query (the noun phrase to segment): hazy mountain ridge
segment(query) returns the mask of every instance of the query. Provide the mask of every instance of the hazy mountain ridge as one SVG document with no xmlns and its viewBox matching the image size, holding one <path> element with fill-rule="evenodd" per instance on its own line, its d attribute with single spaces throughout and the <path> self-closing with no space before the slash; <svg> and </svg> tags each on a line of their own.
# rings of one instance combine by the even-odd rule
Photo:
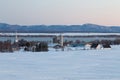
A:
<svg viewBox="0 0 120 80">
<path fill-rule="evenodd" d="M 35 25 L 27 26 L 15 25 L 11 25 L 4 23 L 0 23 L 0 31 L 3 32 L 16 32 L 14 31 L 21 32 L 97 32 L 112 33 L 120 33 L 120 26 L 105 26 L 93 24 L 89 24 L 77 25 L 48 25 L 50 26 L 46 25 Z"/>
</svg>

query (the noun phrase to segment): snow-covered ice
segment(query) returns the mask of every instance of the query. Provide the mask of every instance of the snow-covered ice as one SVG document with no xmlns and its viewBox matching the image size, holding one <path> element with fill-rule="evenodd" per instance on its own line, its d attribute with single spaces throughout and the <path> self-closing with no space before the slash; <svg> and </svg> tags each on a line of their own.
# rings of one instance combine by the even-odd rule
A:
<svg viewBox="0 0 120 80">
<path fill-rule="evenodd" d="M 96 36 L 101 35 L 101 36 L 110 35 L 118 35 L 119 37 L 120 33 L 18 33 L 17 34 L 18 35 L 26 36 L 30 35 L 33 36 L 31 35 L 35 36 L 39 35 L 38 36 L 42 35 L 47 36 L 57 36 L 61 35 L 66 36 L 89 36 L 98 35 Z M 0 35 L 8 35 L 15 36 L 16 34 L 17 33 L 14 33 L 0 33 Z"/>
<path fill-rule="evenodd" d="M 1 53 L 0 56 L 0 80 L 120 80 L 120 46 L 113 46 L 112 49 L 94 50 L 86 50 L 68 51 L 59 51 L 39 52 L 35 53 L 29 52 L 24 52 L 6 53 Z"/>
</svg>

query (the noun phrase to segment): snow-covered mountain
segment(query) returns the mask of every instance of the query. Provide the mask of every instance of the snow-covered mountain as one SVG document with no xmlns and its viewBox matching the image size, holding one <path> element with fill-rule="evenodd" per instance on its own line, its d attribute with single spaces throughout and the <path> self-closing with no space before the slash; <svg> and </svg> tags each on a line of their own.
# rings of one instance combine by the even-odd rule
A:
<svg viewBox="0 0 120 80">
<path fill-rule="evenodd" d="M 46 25 L 33 25 L 29 26 L 25 25 L 27 26 L 17 25 L 12 25 L 4 23 L 0 23 L 0 31 L 3 32 L 16 32 L 14 31 L 21 32 L 98 32 L 111 33 L 115 33 L 115 32 L 119 33 L 120 31 L 120 26 L 105 26 L 93 24 L 89 24 L 77 25 L 48 25 L 50 26 Z"/>
</svg>

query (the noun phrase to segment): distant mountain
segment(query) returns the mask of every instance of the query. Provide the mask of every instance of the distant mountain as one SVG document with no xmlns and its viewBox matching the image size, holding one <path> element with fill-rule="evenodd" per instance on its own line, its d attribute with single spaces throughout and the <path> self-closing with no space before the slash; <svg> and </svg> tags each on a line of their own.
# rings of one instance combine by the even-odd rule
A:
<svg viewBox="0 0 120 80">
<path fill-rule="evenodd" d="M 46 25 L 35 25 L 27 26 L 15 25 L 11 25 L 4 23 L 0 23 L 0 32 L 13 32 L 17 31 L 18 32 L 95 32 L 104 33 L 102 32 L 107 33 L 120 33 L 120 26 L 103 26 L 94 24 L 90 24 L 76 25 L 48 25 L 50 26 Z"/>
</svg>

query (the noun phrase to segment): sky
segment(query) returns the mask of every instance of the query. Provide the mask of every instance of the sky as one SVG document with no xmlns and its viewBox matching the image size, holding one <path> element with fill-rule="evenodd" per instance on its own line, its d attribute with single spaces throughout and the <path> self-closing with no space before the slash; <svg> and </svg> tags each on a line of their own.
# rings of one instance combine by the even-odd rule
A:
<svg viewBox="0 0 120 80">
<path fill-rule="evenodd" d="M 77 25 L 81 24 L 90 23 L 102 25 L 119 25 L 120 27 L 120 0 L 0 0 L 0 22 L 3 23 L 15 24 L 24 25 L 36 25 L 40 24 L 51 25 Z"/>
</svg>

